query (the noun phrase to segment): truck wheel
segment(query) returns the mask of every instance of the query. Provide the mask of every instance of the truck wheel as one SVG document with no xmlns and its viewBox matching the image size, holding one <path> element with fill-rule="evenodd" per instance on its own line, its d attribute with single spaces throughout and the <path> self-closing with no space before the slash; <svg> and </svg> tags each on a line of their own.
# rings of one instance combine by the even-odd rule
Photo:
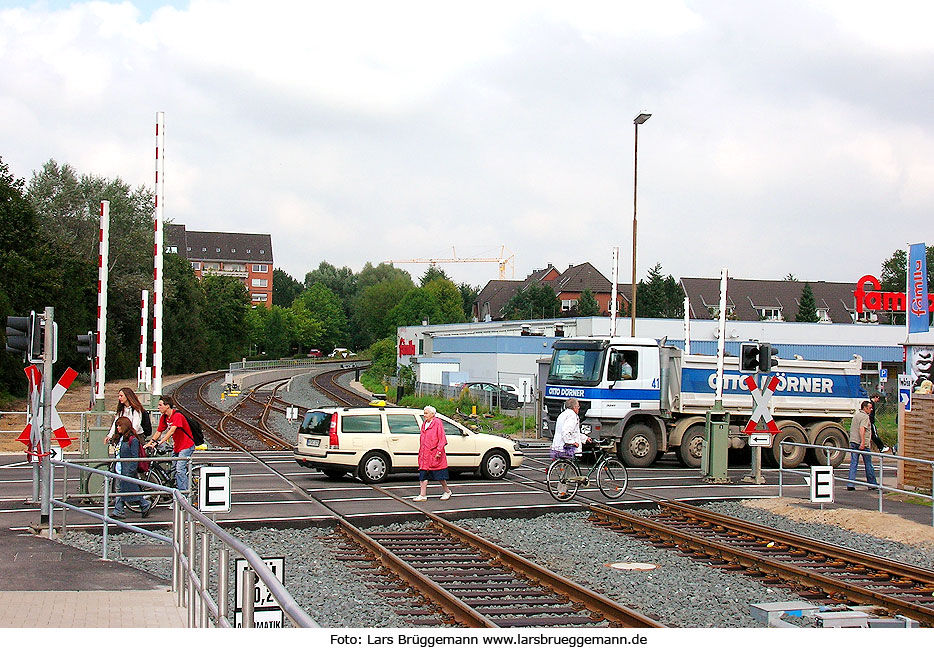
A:
<svg viewBox="0 0 934 650">
<path fill-rule="evenodd" d="M 773 445 L 765 456 L 775 467 L 779 467 L 779 457 L 784 454 L 780 465 L 784 468 L 795 468 L 803 462 L 807 449 L 803 447 L 787 447 L 783 449 L 780 444 L 783 440 L 798 443 L 807 443 L 806 435 L 802 426 L 792 421 L 781 421 L 776 423 L 781 432 L 773 436 Z"/>
<path fill-rule="evenodd" d="M 690 468 L 699 468 L 701 464 L 706 425 L 698 423 L 691 426 L 684 432 L 678 451 L 678 459 L 683 466 Z"/>
<path fill-rule="evenodd" d="M 814 445 L 838 447 L 844 449 L 848 448 L 848 435 L 839 424 L 832 422 L 825 422 L 814 426 L 811 433 Z M 837 468 L 846 456 L 846 452 L 839 450 L 830 451 L 829 460 L 826 453 L 816 449 L 809 449 L 808 454 L 811 461 L 817 465 L 830 465 Z"/>
<path fill-rule="evenodd" d="M 618 456 L 628 467 L 648 467 L 655 461 L 658 450 L 658 444 L 655 434 L 650 427 L 644 424 L 636 424 L 626 429 L 619 444 Z"/>
</svg>

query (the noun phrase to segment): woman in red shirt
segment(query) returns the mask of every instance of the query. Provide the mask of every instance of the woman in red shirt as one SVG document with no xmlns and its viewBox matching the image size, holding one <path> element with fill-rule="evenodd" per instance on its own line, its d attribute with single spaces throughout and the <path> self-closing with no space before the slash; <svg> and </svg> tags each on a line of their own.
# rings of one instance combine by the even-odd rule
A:
<svg viewBox="0 0 934 650">
<path fill-rule="evenodd" d="M 427 483 L 430 479 L 439 480 L 444 491 L 440 498 L 445 501 L 451 497 L 452 493 L 447 484 L 449 476 L 445 447 L 447 442 L 442 421 L 436 417 L 436 409 L 429 405 L 424 408 L 423 415 L 423 420 L 420 431 L 420 441 L 418 458 L 420 489 L 420 494 L 412 499 L 416 501 L 426 501 Z"/>
</svg>

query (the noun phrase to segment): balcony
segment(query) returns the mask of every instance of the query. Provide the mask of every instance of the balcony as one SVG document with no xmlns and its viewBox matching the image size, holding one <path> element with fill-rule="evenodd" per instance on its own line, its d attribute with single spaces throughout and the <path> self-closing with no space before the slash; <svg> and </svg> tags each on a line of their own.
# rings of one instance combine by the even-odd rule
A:
<svg viewBox="0 0 934 650">
<path fill-rule="evenodd" d="M 233 270 L 219 269 L 203 268 L 203 275 L 211 274 L 221 276 L 235 277 L 240 278 L 247 278 L 249 273 L 245 270 Z"/>
</svg>

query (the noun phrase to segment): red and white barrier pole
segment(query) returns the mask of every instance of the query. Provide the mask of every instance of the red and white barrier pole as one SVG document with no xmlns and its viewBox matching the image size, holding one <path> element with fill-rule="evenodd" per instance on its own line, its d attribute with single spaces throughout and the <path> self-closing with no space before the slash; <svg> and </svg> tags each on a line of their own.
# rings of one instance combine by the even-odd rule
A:
<svg viewBox="0 0 934 650">
<path fill-rule="evenodd" d="M 109 201 L 100 201 L 99 261 L 98 298 L 97 319 L 95 373 L 95 401 L 98 407 L 102 406 L 105 395 L 105 369 L 108 277 L 109 247 Z"/>
<path fill-rule="evenodd" d="M 163 332 L 162 328 L 164 295 L 163 290 L 163 271 L 164 229 L 163 214 L 164 192 L 164 112 L 156 112 L 156 119 L 155 199 L 154 248 L 153 324 L 153 339 L 152 398 L 155 403 L 162 394 L 162 382 Z"/>
<path fill-rule="evenodd" d="M 141 293 L 140 339 L 138 381 L 138 388 L 140 392 L 147 391 L 149 384 L 149 377 L 146 364 L 147 354 L 148 330 L 148 306 L 149 292 L 143 289 Z"/>
</svg>

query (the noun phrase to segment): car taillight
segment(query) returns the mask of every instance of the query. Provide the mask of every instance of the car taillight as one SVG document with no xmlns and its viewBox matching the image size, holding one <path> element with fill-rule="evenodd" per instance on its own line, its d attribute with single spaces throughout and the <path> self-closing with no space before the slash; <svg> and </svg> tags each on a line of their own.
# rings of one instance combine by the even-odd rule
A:
<svg viewBox="0 0 934 650">
<path fill-rule="evenodd" d="M 338 415 L 335 411 L 331 417 L 329 429 L 329 446 L 332 448 L 339 448 L 339 441 L 337 433 Z"/>
</svg>

